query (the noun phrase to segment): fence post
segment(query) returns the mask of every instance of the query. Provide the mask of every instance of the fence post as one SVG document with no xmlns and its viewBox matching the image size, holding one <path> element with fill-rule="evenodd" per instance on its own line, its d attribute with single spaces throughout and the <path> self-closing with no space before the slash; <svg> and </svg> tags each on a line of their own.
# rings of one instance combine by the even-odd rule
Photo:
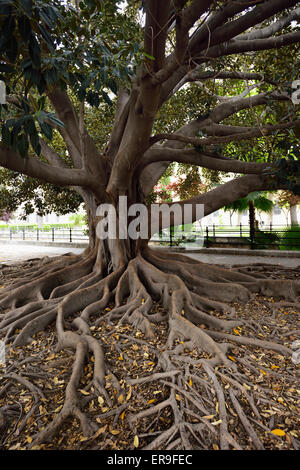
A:
<svg viewBox="0 0 300 470">
<path fill-rule="evenodd" d="M 39 229 L 37 226 L 37 241 L 39 241 Z"/>
<path fill-rule="evenodd" d="M 255 248 L 255 236 L 256 232 L 255 227 L 253 228 L 249 223 L 249 227 L 250 233 L 249 232 L 250 238 L 250 246 L 251 250 L 254 250 Z"/>
<path fill-rule="evenodd" d="M 70 243 L 72 243 L 72 228 L 70 228 Z"/>
<path fill-rule="evenodd" d="M 12 229 L 10 229 L 10 240 L 12 240 Z"/>
<path fill-rule="evenodd" d="M 242 239 L 242 223 L 240 223 L 240 236 Z"/>
<path fill-rule="evenodd" d="M 23 240 L 25 240 L 25 227 L 23 227 Z"/>
<path fill-rule="evenodd" d="M 207 226 L 206 229 L 206 248 L 209 248 L 209 230 Z"/>
<path fill-rule="evenodd" d="M 52 242 L 54 242 L 54 229 L 52 226 Z"/>
<path fill-rule="evenodd" d="M 215 230 L 215 224 L 213 224 L 213 237 L 215 238 L 216 237 Z"/>
<path fill-rule="evenodd" d="M 270 232 L 272 232 L 272 222 L 270 222 Z"/>
</svg>

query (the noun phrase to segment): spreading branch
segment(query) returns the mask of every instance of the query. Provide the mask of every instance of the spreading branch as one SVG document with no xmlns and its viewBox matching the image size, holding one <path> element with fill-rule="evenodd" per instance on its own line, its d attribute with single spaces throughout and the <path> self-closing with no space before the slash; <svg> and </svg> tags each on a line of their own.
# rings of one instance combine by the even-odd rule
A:
<svg viewBox="0 0 300 470">
<path fill-rule="evenodd" d="M 182 209 L 179 214 L 171 212 L 170 214 L 170 218 L 166 223 L 163 219 L 159 220 L 153 210 L 151 217 L 152 225 L 155 229 L 152 234 L 152 236 L 155 232 L 157 227 L 159 226 L 159 230 L 173 226 L 182 225 L 184 215 L 185 217 L 184 222 L 187 224 L 195 222 L 199 217 L 199 213 L 197 210 L 197 205 L 203 205 L 203 216 L 206 216 L 235 201 L 246 196 L 250 193 L 256 191 L 265 191 L 270 189 L 274 189 L 273 182 L 262 175 L 252 175 L 248 174 L 230 181 L 206 193 L 200 194 L 193 198 L 176 202 Z M 185 216 L 185 210 L 190 204 L 192 210 Z M 167 203 L 170 207 L 173 203 Z"/>
<path fill-rule="evenodd" d="M 164 161 L 171 162 L 169 161 L 196 165 L 205 168 L 215 170 L 235 173 L 254 174 L 259 174 L 265 169 L 267 165 L 263 163 L 244 162 L 232 159 L 222 158 L 218 156 L 204 154 L 191 149 L 187 150 L 182 150 L 167 148 L 162 149 L 154 149 L 148 153 L 145 154 L 142 165 L 142 168 L 154 162 L 159 162 Z"/>
<path fill-rule="evenodd" d="M 7 148 L 2 144 L 0 144 L 0 163 L 2 167 L 24 174 L 55 185 L 64 186 L 88 186 L 91 182 L 86 173 L 82 170 L 63 168 L 60 166 L 51 166 L 41 162 L 35 158 L 27 155 L 25 158 L 20 158 L 19 154 L 12 150 Z"/>
<path fill-rule="evenodd" d="M 196 146 L 224 144 L 228 143 L 232 141 L 239 141 L 248 140 L 257 137 L 261 137 L 269 135 L 277 131 L 288 129 L 299 126 L 300 120 L 296 120 L 274 125 L 268 125 L 251 129 L 243 132 L 237 132 L 236 127 L 233 134 L 222 136 L 216 136 L 204 138 L 187 137 L 183 135 L 177 134 L 159 134 L 151 138 L 151 144 L 164 140 L 173 140 Z"/>
</svg>

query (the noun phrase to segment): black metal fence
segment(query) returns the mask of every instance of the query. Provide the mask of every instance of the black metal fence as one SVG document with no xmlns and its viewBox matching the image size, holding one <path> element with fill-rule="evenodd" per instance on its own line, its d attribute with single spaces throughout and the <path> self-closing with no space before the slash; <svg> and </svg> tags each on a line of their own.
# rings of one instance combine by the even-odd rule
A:
<svg viewBox="0 0 300 470">
<path fill-rule="evenodd" d="M 18 227 L 19 228 L 14 227 L 13 229 L 0 229 L 0 240 L 31 241 L 63 242 L 67 242 L 71 243 L 76 242 L 88 242 L 88 235 L 86 230 L 70 228 L 45 228 L 47 229 L 40 228 Z"/>
<path fill-rule="evenodd" d="M 300 250 L 300 226 L 277 226 L 273 225 L 256 227 L 252 237 L 249 226 L 240 224 L 239 226 L 231 226 L 217 225 L 203 226 L 201 230 L 178 231 L 174 228 L 160 232 L 151 239 L 152 243 L 161 245 L 172 246 L 203 247 L 207 248 L 214 247 L 235 247 L 249 249 Z M 11 229 L 0 229 L 0 240 L 49 242 L 76 243 L 88 243 L 88 235 L 87 231 L 83 229 L 67 228 L 45 228 L 14 227 Z"/>
<path fill-rule="evenodd" d="M 279 226 L 273 225 L 256 227 L 254 232 L 250 231 L 250 227 L 241 224 L 235 227 L 213 226 L 205 227 L 205 238 L 204 245 L 208 248 L 214 246 L 230 245 L 244 248 L 257 249 L 293 250 L 300 250 L 300 227 L 296 226 Z"/>
<path fill-rule="evenodd" d="M 183 246 L 201 245 L 206 248 L 215 247 L 230 247 L 250 249 L 296 250 L 300 250 L 300 226 L 280 226 L 272 225 L 256 227 L 253 235 L 249 226 L 241 224 L 237 226 L 225 226 L 217 225 L 203 226 L 201 231 L 197 231 L 183 232 L 178 235 L 175 231 L 165 231 L 152 239 L 152 242 L 172 246 Z"/>
</svg>

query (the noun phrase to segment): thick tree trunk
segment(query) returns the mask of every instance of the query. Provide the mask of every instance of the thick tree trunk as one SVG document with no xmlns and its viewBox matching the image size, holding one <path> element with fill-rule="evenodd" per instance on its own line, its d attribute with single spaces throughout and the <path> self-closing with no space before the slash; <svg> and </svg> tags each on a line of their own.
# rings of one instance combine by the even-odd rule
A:
<svg viewBox="0 0 300 470">
<path fill-rule="evenodd" d="M 297 225 L 299 224 L 297 214 L 297 205 L 292 205 L 294 206 L 290 206 L 290 215 L 291 225 Z"/>
<path fill-rule="evenodd" d="M 255 210 L 254 203 L 251 201 L 249 201 L 249 220 L 250 234 L 251 248 L 254 249 L 255 231 Z"/>
<path fill-rule="evenodd" d="M 163 225 L 158 216 L 152 216 L 158 230 L 198 220 L 197 204 L 204 205 L 204 215 L 208 215 L 250 193 L 268 189 L 268 178 L 262 173 L 266 165 L 242 162 L 211 153 L 210 146 L 264 135 L 295 126 L 296 120 L 262 128 L 223 125 L 224 121 L 235 113 L 269 103 L 269 99 L 290 100 L 285 94 L 264 92 L 249 97 L 249 92 L 223 100 L 205 116 L 200 116 L 173 134 L 154 135 L 154 121 L 162 104 L 197 72 L 201 73 L 211 59 L 231 54 L 280 47 L 298 42 L 299 32 L 271 37 L 284 27 L 281 19 L 260 30 L 255 27 L 283 10 L 280 0 L 261 2 L 248 11 L 251 2 L 227 2 L 224 8 L 210 12 L 212 1 L 169 1 L 150 0 L 145 2 L 144 57 L 128 94 L 124 90 L 119 94 L 113 130 L 105 151 L 101 156 L 84 123 L 84 102 L 77 114 L 66 91 L 53 87 L 47 93 L 57 116 L 65 125 L 58 127 L 73 163 L 73 169 L 42 140 L 42 153 L 50 165 L 29 156 L 20 160 L 18 153 L 1 145 L 1 166 L 58 185 L 74 187 L 85 200 L 89 221 L 89 246 L 82 254 L 33 260 L 16 267 L 3 267 L 1 274 L 12 276 L 14 280 L 0 290 L 0 334 L 11 350 L 32 343 L 35 334 L 54 323 L 57 350 L 74 350 L 73 367 L 67 382 L 63 406 L 46 413 L 54 419 L 33 437 L 32 446 L 51 440 L 71 415 L 79 420 L 85 437 L 102 433 L 87 410 L 88 399 L 92 398 L 91 406 L 105 402 L 107 410 L 99 415 L 97 422 L 113 417 L 113 425 L 128 420 L 135 448 L 139 430 L 146 449 L 188 450 L 195 448 L 240 449 L 239 439 L 245 434 L 237 425 L 241 422 L 246 432 L 245 447 L 263 448 L 261 424 L 257 435 L 253 424 L 262 419 L 254 401 L 256 396 L 271 408 L 278 409 L 277 394 L 264 395 L 266 387 L 252 388 L 246 370 L 257 373 L 257 364 L 250 364 L 252 354 L 243 362 L 226 354 L 236 345 L 273 350 L 289 357 L 292 352 L 281 339 L 279 344 L 252 337 L 249 321 L 241 322 L 239 307 L 252 299 L 255 294 L 281 298 L 278 309 L 299 302 L 300 284 L 298 280 L 270 276 L 277 267 L 268 266 L 268 277 L 261 265 L 226 268 L 199 262 L 186 256 L 147 247 L 147 240 L 137 240 L 118 231 L 119 221 L 123 216 L 118 197 L 128 195 L 128 205 L 142 203 L 171 162 L 194 164 L 214 170 L 232 172 L 245 175 L 189 200 L 180 202 L 179 207 L 192 206 L 191 219 L 184 221 L 174 215 Z M 21 414 L 10 429 L 12 434 L 32 418 L 37 410 L 41 375 L 30 372 L 26 379 L 23 368 L 35 362 L 36 356 L 24 359 L 4 380 L 21 382 L 32 392 L 36 403 L 20 424 Z M 155 370 L 150 372 L 151 360 L 135 378 L 114 371 L 116 360 L 127 360 L 134 366 L 132 351 L 145 350 L 140 358 L 155 354 Z M 101 203 L 114 205 L 116 234 L 107 238 L 99 236 L 98 227 L 105 217 L 96 210 Z M 140 398 L 141 387 L 150 383 L 149 389 L 159 393 L 149 400 L 142 396 L 145 408 L 136 410 L 137 400 L 132 407 L 128 397 Z M 176 46 L 167 57 L 167 40 L 174 23 Z M 255 212 L 251 201 L 249 209 L 252 248 L 255 235 Z M 211 78 L 237 78 L 234 71 L 212 72 Z M 0 409 L 0 439 L 3 421 L 8 421 L 6 411 Z M 261 80 L 261 76 L 244 74 L 239 79 Z M 245 415 L 241 405 L 251 409 L 251 423 Z M 270 338 L 276 335 L 277 325 L 270 324 Z M 124 323 L 132 329 L 123 334 L 118 329 Z M 285 0 L 286 8 L 296 6 L 296 0 Z M 113 346 L 120 355 L 111 360 Z M 133 348 L 131 352 L 123 354 L 126 344 Z M 254 333 L 264 330 L 255 322 Z M 194 138 L 203 130 L 208 137 Z M 286 24 L 296 19 L 293 11 Z M 114 336 L 118 338 L 117 344 L 108 343 Z M 104 435 L 99 438 L 109 442 L 111 437 Z M 272 418 L 263 429 L 271 429 Z M 85 374 L 86 362 L 92 372 Z M 83 391 L 83 379 L 89 381 Z M 71 0 L 77 9 L 79 1 Z M 198 152 L 201 145 L 206 153 Z M 268 320 L 264 314 L 263 327 Z M 124 228 L 129 229 L 130 218 Z M 276 370 L 269 373 L 276 378 Z M 190 143 L 195 148 L 184 148 Z M 272 297 L 271 308 L 276 308 Z M 239 325 L 245 327 L 245 336 Z"/>
<path fill-rule="evenodd" d="M 148 239 L 132 239 L 128 234 L 130 224 L 133 218 L 124 216 L 129 207 L 129 203 L 124 207 L 119 207 L 117 202 L 110 203 L 110 207 L 115 211 L 115 219 L 113 225 L 106 227 L 105 231 L 108 229 L 115 231 L 115 235 L 105 237 L 101 236 L 101 221 L 107 220 L 107 212 L 103 217 L 99 215 L 101 204 L 97 201 L 96 197 L 90 197 L 89 201 L 86 201 L 86 205 L 89 223 L 89 253 L 96 252 L 97 256 L 95 261 L 96 265 L 101 264 L 103 270 L 108 274 L 121 268 L 128 264 L 134 258 L 138 255 L 141 249 L 148 245 Z M 131 204 L 138 204 L 143 201 L 131 198 Z"/>
<path fill-rule="evenodd" d="M 157 354 L 156 371 L 134 380 L 129 380 L 129 384 L 140 384 L 162 379 L 163 383 L 171 377 L 174 387 L 163 401 L 129 416 L 129 420 L 141 421 L 171 407 L 175 422 L 154 440 L 150 433 L 146 449 L 164 447 L 171 434 L 178 435 L 177 442 L 180 448 L 190 448 L 193 442 L 194 431 L 177 398 L 180 391 L 193 403 L 197 404 L 192 386 L 188 390 L 183 385 L 186 380 L 186 363 L 177 360 L 188 351 L 198 350 L 203 357 L 200 361 L 204 368 L 195 369 L 189 383 L 200 381 L 206 384 L 208 374 L 216 380 L 213 370 L 216 366 L 225 367 L 224 374 L 231 369 L 235 370 L 235 365 L 226 354 L 232 346 L 228 341 L 268 348 L 289 356 L 290 350 L 282 345 L 253 338 L 233 335 L 229 332 L 241 324 L 240 319 L 224 319 L 226 313 L 230 316 L 236 312 L 232 303 L 249 301 L 253 293 L 257 292 L 267 296 L 280 296 L 287 300 L 294 300 L 300 291 L 299 283 L 279 280 L 269 280 L 264 277 L 259 278 L 259 272 L 235 269 L 229 270 L 203 263 L 181 255 L 147 248 L 147 241 L 116 237 L 112 239 L 103 239 L 99 237 L 97 226 L 101 219 L 97 210 L 98 200 L 92 195 L 85 199 L 89 220 L 90 244 L 81 256 L 65 256 L 54 259 L 47 259 L 25 266 L 23 278 L 17 280 L 7 288 L 2 289 L 0 295 L 0 306 L 4 313 L 0 313 L 0 333 L 5 335 L 6 342 L 19 347 L 31 343 L 35 334 L 55 322 L 57 337 L 57 350 L 71 348 L 76 353 L 71 376 L 66 388 L 64 405 L 49 424 L 34 437 L 33 445 L 37 445 L 51 440 L 70 416 L 74 416 L 80 421 L 83 434 L 90 437 L 99 429 L 85 414 L 82 399 L 78 391 L 85 364 L 91 353 L 94 357 L 91 384 L 95 395 L 100 394 L 111 407 L 114 400 L 121 404 L 122 388 L 112 369 L 113 365 L 106 362 L 105 345 L 99 337 L 92 335 L 99 324 L 120 325 L 124 324 L 143 333 L 144 337 L 142 344 L 153 351 L 153 341 L 162 325 L 167 333 L 166 344 Z M 219 411 L 223 423 L 220 447 L 226 449 L 229 441 L 237 449 L 239 445 L 232 437 L 226 423 L 226 409 Z M 114 381 L 117 395 L 110 397 L 106 388 L 106 374 L 110 374 Z M 198 405 L 190 411 L 197 419 L 212 413 Z M 216 388 L 220 404 L 224 402 L 222 390 L 218 384 Z M 214 428 L 210 427 L 208 439 L 214 443 Z M 130 344 L 136 347 L 137 338 L 128 336 Z M 121 216 L 120 209 L 115 206 L 117 219 Z M 257 439 L 256 448 L 263 448 L 261 442 Z M 23 381 L 23 377 L 14 376 L 16 380 Z M 206 388 L 200 394 L 206 394 Z M 205 396 L 208 403 L 210 398 Z"/>
</svg>

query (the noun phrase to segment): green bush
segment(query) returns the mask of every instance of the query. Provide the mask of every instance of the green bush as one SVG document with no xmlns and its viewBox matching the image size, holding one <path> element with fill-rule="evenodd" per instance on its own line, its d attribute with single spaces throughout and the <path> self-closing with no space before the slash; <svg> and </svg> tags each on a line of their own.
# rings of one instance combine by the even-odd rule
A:
<svg viewBox="0 0 300 470">
<path fill-rule="evenodd" d="M 10 225 L 6 224 L 8 225 L 0 225 L 0 229 L 3 230 L 10 230 L 14 232 L 21 231 L 25 228 L 25 230 L 34 230 L 38 227 L 37 226 L 36 224 L 28 225 Z"/>
<path fill-rule="evenodd" d="M 291 228 L 287 229 L 281 237 L 279 246 L 280 250 L 286 250 L 299 251 L 300 249 L 300 227 L 298 226 L 292 226 Z"/>
<path fill-rule="evenodd" d="M 277 247 L 278 244 L 280 240 L 280 238 L 276 233 L 270 232 L 265 232 L 258 230 L 257 230 L 255 234 L 254 243 L 255 248 L 258 249 L 271 249 Z"/>
</svg>

